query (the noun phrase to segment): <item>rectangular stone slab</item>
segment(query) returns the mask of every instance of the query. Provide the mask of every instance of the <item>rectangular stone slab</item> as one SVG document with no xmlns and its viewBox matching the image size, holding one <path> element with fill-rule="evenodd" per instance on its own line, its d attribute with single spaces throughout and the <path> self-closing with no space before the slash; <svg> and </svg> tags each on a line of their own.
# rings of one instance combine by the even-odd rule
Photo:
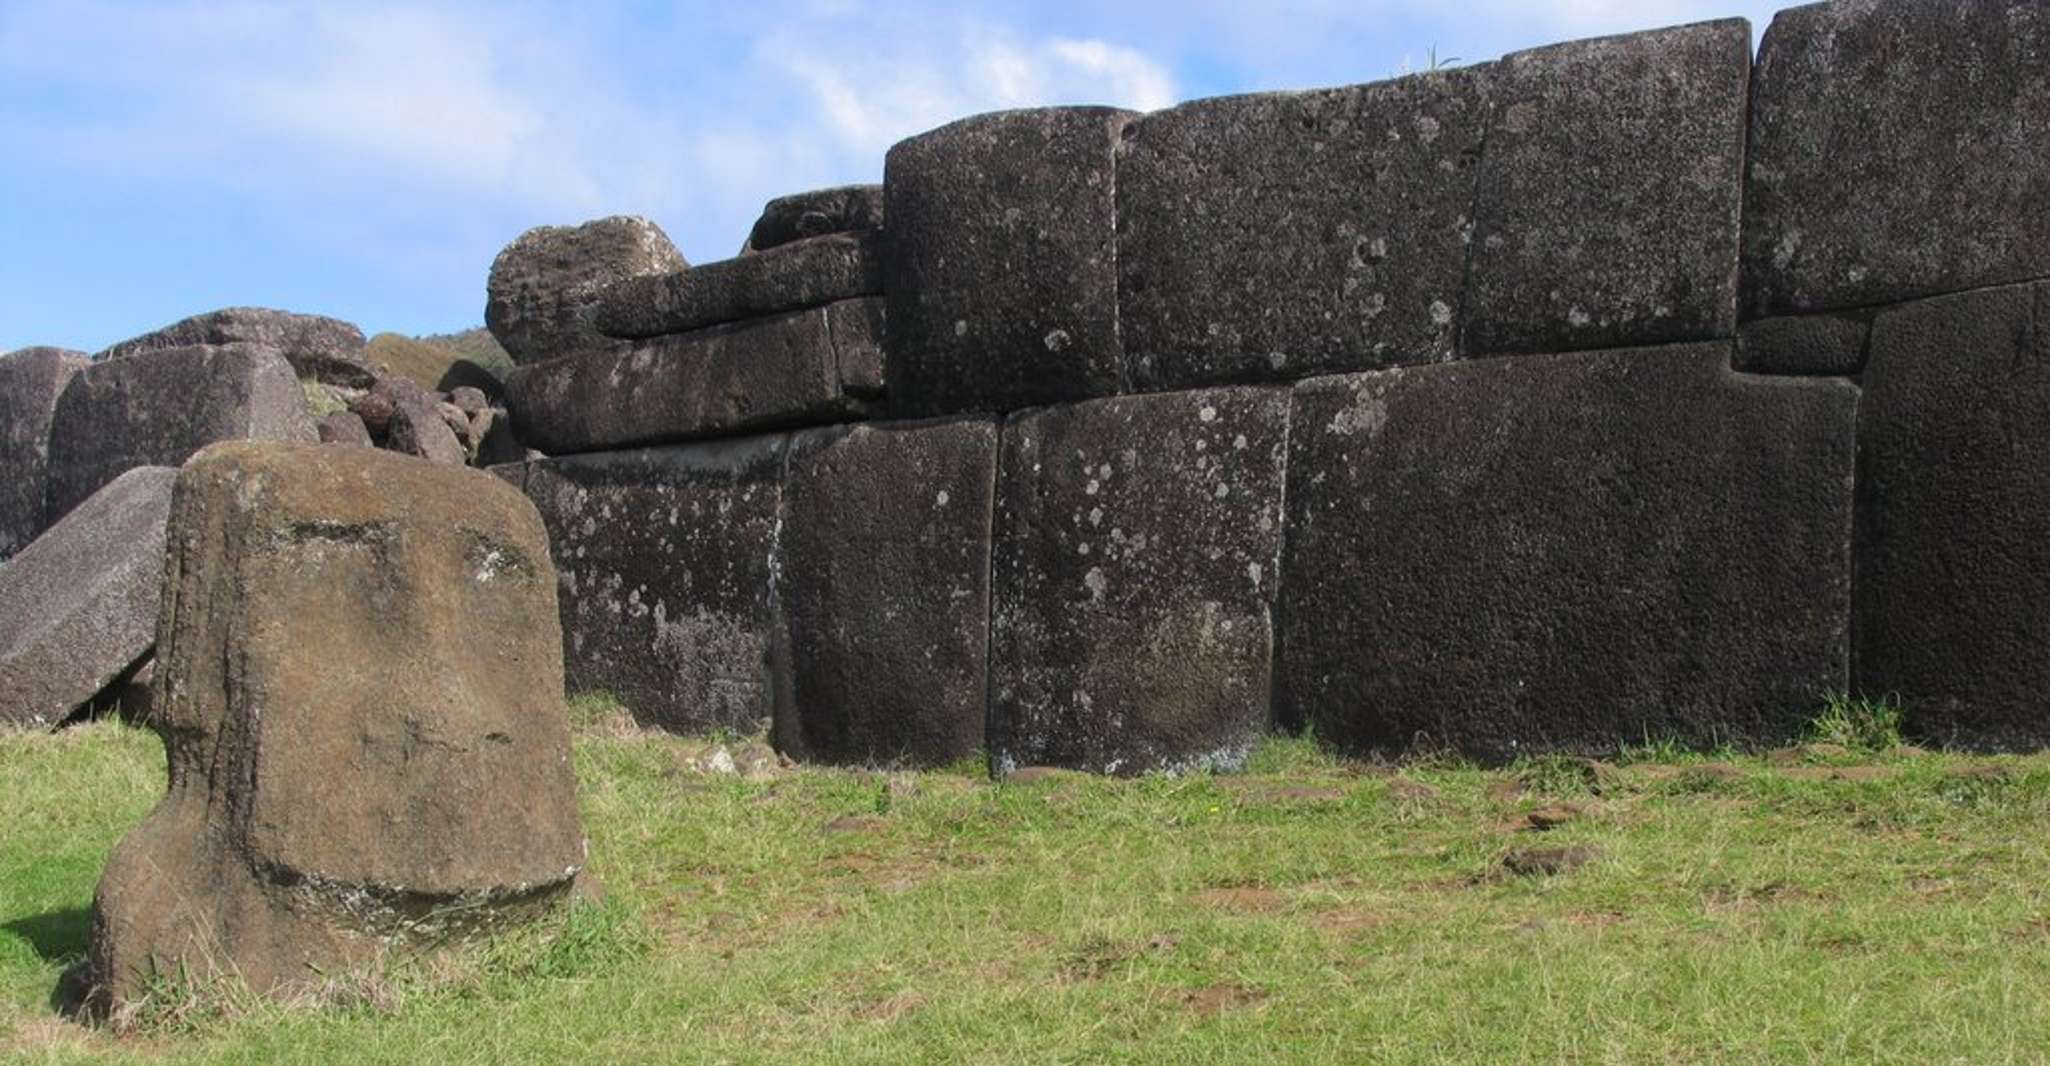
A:
<svg viewBox="0 0 2050 1066">
<path fill-rule="evenodd" d="M 2030 751 L 2050 743 L 2050 456 L 2050 337 L 2050 284 L 1996 288 L 1920 301 L 1881 312 L 1874 322 L 1859 421 L 1855 689 L 1869 696 L 1898 698 L 1914 735 L 1932 743 Z"/>
<path fill-rule="evenodd" d="M 1540 752 L 1614 753 L 1618 745 L 1670 738 L 1700 744 L 1787 739 L 1847 680 L 1854 387 L 1839 380 L 1743 377 L 1729 371 L 1729 342 L 1581 354 L 1524 356 L 1316 379 L 1296 387 L 1288 488 L 1288 540 L 1282 601 L 1276 713 L 1348 753 L 1386 755 L 1448 748 L 1492 762 Z"/>
<path fill-rule="evenodd" d="M 853 390 L 872 391 L 875 374 L 862 368 L 878 345 L 861 327 L 872 321 L 867 316 L 836 313 L 829 306 L 736 325 L 648 339 L 621 350 L 597 350 L 519 367 L 509 376 L 507 400 L 520 442 L 551 454 L 611 449 L 863 417 L 870 407 Z M 843 375 L 843 363 L 854 375 L 851 384 Z"/>
<path fill-rule="evenodd" d="M 572 692 L 606 691 L 619 699 L 644 723 L 688 734 L 724 727 L 747 735 L 772 714 L 770 650 L 775 628 L 771 584 L 778 539 L 780 490 L 787 437 L 771 435 L 700 444 L 530 460 L 525 487 L 546 524 L 558 576 L 567 681 Z"/>
<path fill-rule="evenodd" d="M 983 418 L 929 423 L 883 423 L 809 431 L 794 437 L 788 463 L 777 587 L 788 651 L 777 667 L 777 747 L 803 761 L 864 765 L 944 765 L 983 751 L 988 642 L 990 536 L 997 434 L 996 422 Z"/>
<path fill-rule="evenodd" d="M 996 410 L 1116 393 L 1122 387 L 1116 308 L 1114 146 L 1130 112 L 1092 107 L 1009 111 L 967 118 L 898 143 L 885 158 L 885 190 L 889 235 L 884 273 L 889 312 L 888 366 L 893 414 L 913 417 Z"/>
<path fill-rule="evenodd" d="M 1461 352 L 1478 355 L 1593 349 L 1728 337 L 1735 327 L 1737 249 L 1751 37 L 1748 22 L 1732 19 L 1635 34 L 1574 42 L 1510 54 L 1494 68 L 1494 116 L 1481 161 L 1470 277 L 1465 296 Z"/>
<path fill-rule="evenodd" d="M 763 252 L 664 273 L 636 276 L 612 283 L 603 292 L 594 317 L 600 330 L 610 336 L 633 339 L 683 332 L 882 292 L 880 235 L 869 233 L 825 235 L 780 246 Z"/>
<path fill-rule="evenodd" d="M 1920 3 L 1859 1 L 1802 6 L 1779 12 L 1762 38 L 1752 99 L 1743 250 L 1744 311 L 1747 317 L 1862 306 L 2050 275 L 2050 90 L 2050 8 L 2035 0 L 1932 0 Z"/>
<path fill-rule="evenodd" d="M 1236 768 L 1270 725 L 1271 613 L 1278 572 L 1284 460 L 1289 429 L 1287 389 L 1232 388 L 1116 398 L 1031 411 L 1006 421 L 1000 453 L 992 585 L 990 747 L 993 768 L 1001 774 L 1023 766 L 1049 765 L 1109 774 Z"/>
<path fill-rule="evenodd" d="M 1456 318 L 1464 279 L 1477 163 L 1488 118 L 1487 66 L 1327 90 L 1249 94 L 1194 101 L 1132 121 L 1118 150 L 1117 203 L 1120 328 L 1128 377 L 1138 389 L 1175 388 L 1299 377 L 1449 358 L 1456 350 Z"/>
<path fill-rule="evenodd" d="M 26 546 L 44 530 L 50 437 L 58 398 L 73 375 L 90 364 L 83 353 L 48 347 L 23 349 L 0 357 L 0 563 Z"/>
</svg>

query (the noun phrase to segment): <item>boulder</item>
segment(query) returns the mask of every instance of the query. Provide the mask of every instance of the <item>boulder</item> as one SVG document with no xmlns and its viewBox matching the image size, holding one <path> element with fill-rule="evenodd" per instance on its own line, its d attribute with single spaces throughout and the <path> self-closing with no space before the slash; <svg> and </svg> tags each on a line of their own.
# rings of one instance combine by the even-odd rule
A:
<svg viewBox="0 0 2050 1066">
<path fill-rule="evenodd" d="M 753 226 L 740 254 L 747 256 L 805 239 L 829 234 L 866 232 L 883 228 L 884 213 L 883 186 L 878 184 L 839 186 L 789 195 L 770 200 Z"/>
<path fill-rule="evenodd" d="M 1081 107 L 1010 111 L 970 117 L 901 142 L 890 149 L 885 162 L 885 194 L 890 238 L 884 271 L 890 329 L 887 344 L 892 411 L 905 417 L 991 411 L 1112 394 L 1121 388 L 1115 241 L 1115 146 L 1132 113 L 1109 108 Z"/>
<path fill-rule="evenodd" d="M 58 724 L 145 656 L 154 642 L 164 567 L 165 527 L 176 469 L 139 466 L 114 479 L 0 568 L 0 683 L 0 723 L 31 726 Z"/>
<path fill-rule="evenodd" d="M 1488 126 L 1488 66 L 1319 91 L 1258 93 L 1195 101 L 1133 120 L 1119 148 L 1116 195 L 1120 326 L 1129 380 L 1148 390 L 1276 379 L 1448 359 L 1454 354 L 1482 134 Z"/>
<path fill-rule="evenodd" d="M 983 751 L 988 645 L 990 536 L 998 426 L 991 419 L 889 424 L 818 429 L 797 435 L 790 446 L 776 584 L 786 651 L 776 659 L 776 739 L 781 750 L 804 761 L 862 765 L 944 765 Z"/>
<path fill-rule="evenodd" d="M 514 434 L 509 413 L 504 408 L 492 407 L 471 416 L 470 439 L 473 443 L 473 465 L 488 466 L 522 461 L 526 455 L 526 450 Z"/>
<path fill-rule="evenodd" d="M 531 504 L 496 477 L 406 460 L 375 450 L 236 441 L 206 450 L 180 472 L 171 523 L 166 605 L 158 629 L 155 718 L 169 755 L 169 793 L 113 852 L 94 898 L 87 963 L 91 1007 L 117 1012 L 147 993 L 152 975 L 237 976 L 259 994 L 318 984 L 399 946 L 434 943 L 520 918 L 564 896 L 585 862 L 586 846 L 577 818 L 547 540 Z"/>
<path fill-rule="evenodd" d="M 572 691 L 606 691 L 628 706 L 644 724 L 691 735 L 720 728 L 751 735 L 773 712 L 769 653 L 776 630 L 772 586 L 778 540 L 780 491 L 787 438 L 777 435 L 681 446 L 544 458 L 526 463 L 525 489 L 544 517 L 558 570 L 567 675 Z"/>
<path fill-rule="evenodd" d="M 873 319 L 865 313 L 837 315 L 831 306 L 708 330 L 653 338 L 619 350 L 597 350 L 516 369 L 509 382 L 508 402 L 520 440 L 552 454 L 608 449 L 771 428 L 849 420 L 863 416 L 870 408 L 854 388 L 872 393 Z"/>
<path fill-rule="evenodd" d="M 25 547 L 44 531 L 51 431 L 58 399 L 72 376 L 90 364 L 83 353 L 57 348 L 37 347 L 19 350 L 0 357 L 0 563 Z"/>
<path fill-rule="evenodd" d="M 499 376 L 483 366 L 470 360 L 461 358 L 452 360 L 435 385 L 436 390 L 453 394 L 457 389 L 470 388 L 481 392 L 490 404 L 502 403 L 505 393 L 504 383 Z"/>
<path fill-rule="evenodd" d="M 1804 726 L 1826 695 L 1847 685 L 1849 545 L 1855 387 L 1841 381 L 1746 378 L 1730 371 L 1730 342 L 1552 356 L 1530 355 L 1317 379 L 1297 386 L 1290 446 L 1287 573 L 1281 601 L 1277 718 L 1355 755 L 1451 749 L 1490 762 L 1543 752 L 1602 754 L 1650 738 L 1705 744 L 1783 741 Z"/>
<path fill-rule="evenodd" d="M 624 279 L 685 269 L 689 266 L 660 228 L 645 218 L 615 215 L 573 227 L 544 226 L 528 230 L 501 251 L 492 264 L 487 285 L 486 325 L 515 363 L 530 363 L 588 349 L 614 347 L 614 343 L 598 332 L 594 320 L 605 287 Z"/>
<path fill-rule="evenodd" d="M 451 403 L 467 416 L 483 411 L 489 406 L 489 399 L 483 391 L 473 386 L 458 386 L 448 391 Z"/>
<path fill-rule="evenodd" d="M 597 324 L 609 337 L 642 338 L 678 333 L 775 313 L 808 308 L 881 292 L 881 236 L 873 234 L 829 235 L 783 245 L 763 253 L 630 279 L 607 287 L 597 313 Z"/>
<path fill-rule="evenodd" d="M 259 308 L 235 307 L 193 316 L 148 334 L 112 346 L 96 356 L 96 360 L 120 359 L 166 349 L 205 345 L 251 344 L 279 350 L 299 377 L 355 388 L 370 388 L 376 376 L 365 360 L 366 339 L 359 327 L 330 317 Z"/>
<path fill-rule="evenodd" d="M 1751 95 L 1749 165 L 1744 193 L 1743 298 L 1746 317 L 1860 307 L 2050 275 L 2050 96 L 2043 57 L 2050 52 L 2050 8 L 2035 0 L 1845 0 L 1781 10 L 1763 36 Z"/>
<path fill-rule="evenodd" d="M 1480 167 L 1469 281 L 1464 301 L 1461 352 L 1474 355 L 1566 351 L 1730 337 L 1735 329 L 1737 256 L 1751 34 L 1744 19 L 1728 20 L 1570 43 L 1510 54 L 1494 67 L 1494 113 Z"/>
<path fill-rule="evenodd" d="M 362 418 L 350 411 L 337 411 L 324 416 L 316 426 L 320 443 L 355 445 L 368 447 L 374 444 Z"/>
<path fill-rule="evenodd" d="M 1834 376 L 1857 375 L 1864 365 L 1871 316 L 1869 312 L 1846 313 L 1785 316 L 1755 320 L 1740 326 L 1735 368 L 1751 373 Z"/>
<path fill-rule="evenodd" d="M 996 774 L 1035 764 L 1113 774 L 1236 768 L 1270 725 L 1271 611 L 1279 578 L 1283 475 L 1289 420 L 1287 389 L 1237 388 L 1114 398 L 1028 412 L 1005 422 L 999 464 L 992 574 L 989 746 Z"/>
<path fill-rule="evenodd" d="M 428 393 L 409 385 L 395 391 L 392 397 L 393 407 L 384 445 L 389 450 L 446 464 L 461 465 L 467 464 L 468 454 L 440 404 Z"/>
<path fill-rule="evenodd" d="M 2050 284 L 1996 288 L 1930 299 L 1881 311 L 1874 321 L 1858 421 L 1855 692 L 1897 698 L 1907 713 L 1907 727 L 1924 741 L 1988 749 L 2033 750 L 2050 744 L 2050 714 L 2043 695 L 2050 682 L 2050 425 L 2042 417 L 2050 398 Z"/>
<path fill-rule="evenodd" d="M 101 361 L 73 376 L 59 400 L 51 437 L 46 517 L 53 522 L 122 472 L 142 465 L 177 466 L 206 444 L 238 438 L 315 442 L 317 433 L 300 384 L 291 367 L 276 349 L 244 343 L 154 349 L 146 355 Z"/>
</svg>

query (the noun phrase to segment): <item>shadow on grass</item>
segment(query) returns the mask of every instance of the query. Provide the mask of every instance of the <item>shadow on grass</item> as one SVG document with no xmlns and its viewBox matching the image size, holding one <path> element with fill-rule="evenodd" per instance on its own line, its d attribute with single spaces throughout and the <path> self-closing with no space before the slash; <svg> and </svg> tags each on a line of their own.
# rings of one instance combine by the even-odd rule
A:
<svg viewBox="0 0 2050 1066">
<path fill-rule="evenodd" d="M 46 962 L 63 963 L 74 961 L 85 954 L 88 942 L 90 913 L 88 908 L 70 907 L 8 921 L 0 927 L 28 944 L 38 957 Z"/>
</svg>

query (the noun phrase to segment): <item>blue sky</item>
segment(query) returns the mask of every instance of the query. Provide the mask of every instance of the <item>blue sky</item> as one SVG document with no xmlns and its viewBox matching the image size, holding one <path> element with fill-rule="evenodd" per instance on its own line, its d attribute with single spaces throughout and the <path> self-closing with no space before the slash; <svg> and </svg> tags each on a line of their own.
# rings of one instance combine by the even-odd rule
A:
<svg viewBox="0 0 2050 1066">
<path fill-rule="evenodd" d="M 1748 17 L 1760 33 L 1780 4 L 1725 0 L 1210 0 L 967 4 L 825 0 L 725 2 L 446 3 L 48 0 L 0 0 L 0 351 L 41 343 L 93 350 L 199 311 L 237 304 L 333 314 L 375 331 L 446 332 L 481 324 L 486 272 L 496 251 L 525 228 L 621 213 L 653 217 L 693 263 L 731 256 L 766 198 L 807 188 L 880 179 L 884 150 L 898 139 L 980 110 L 1054 103 L 1109 103 L 1148 109 L 1206 95 L 1374 81 L 1427 65 L 1430 52 L 1474 62 L 1540 43 L 1729 16 Z"/>
</svg>

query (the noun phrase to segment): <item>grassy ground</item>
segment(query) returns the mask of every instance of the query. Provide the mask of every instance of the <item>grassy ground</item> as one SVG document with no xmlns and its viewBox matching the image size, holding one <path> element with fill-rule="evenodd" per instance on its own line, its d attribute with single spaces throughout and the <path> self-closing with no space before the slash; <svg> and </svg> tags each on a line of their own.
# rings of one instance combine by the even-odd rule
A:
<svg viewBox="0 0 2050 1066">
<path fill-rule="evenodd" d="M 1117 781 L 1070 777 L 992 786 L 966 771 L 898 777 L 804 769 L 754 781 L 692 770 L 701 743 L 637 735 L 586 715 L 576 752 L 593 860 L 610 893 L 530 934 L 426 967 L 404 965 L 340 1005 L 283 1009 L 237 1004 L 156 1014 L 139 1032 L 116 1036 L 63 1022 L 47 1005 L 62 968 L 82 951 L 90 896 L 106 851 L 160 793 L 163 756 L 154 737 L 112 724 L 0 739 L 0 1060 L 188 1062 L 1101 1062 L 1299 1061 L 1320 1062 L 2000 1062 L 2050 1059 L 2050 761 L 1822 747 L 1782 761 L 1647 753 L 1601 766 L 1554 760 L 1491 773 L 1452 763 L 1379 768 L 1333 762 L 1302 742 L 1270 743 L 1249 776 Z M 1503 860 L 1525 869 L 1587 860 L 1562 874 L 1516 874 Z"/>
</svg>

